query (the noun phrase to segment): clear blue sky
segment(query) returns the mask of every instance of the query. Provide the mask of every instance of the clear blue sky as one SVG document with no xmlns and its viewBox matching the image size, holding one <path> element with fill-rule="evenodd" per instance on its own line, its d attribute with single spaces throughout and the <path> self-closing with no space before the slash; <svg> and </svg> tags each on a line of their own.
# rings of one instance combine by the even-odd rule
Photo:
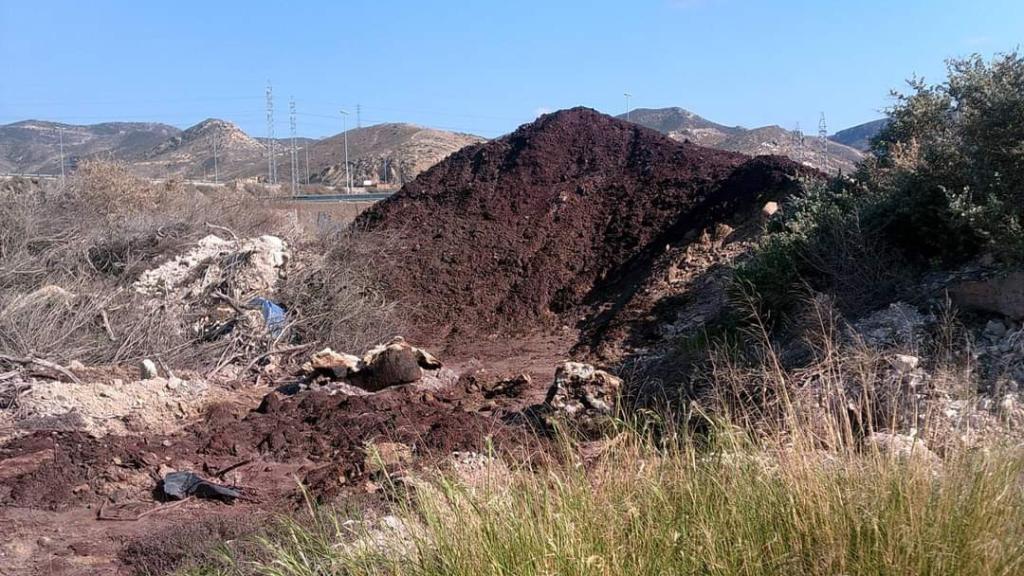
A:
<svg viewBox="0 0 1024 576">
<path fill-rule="evenodd" d="M 0 0 L 0 123 L 35 118 L 84 123 L 118 120 L 160 121 L 184 127 L 208 117 L 228 118 L 256 136 L 266 133 L 263 95 L 268 78 L 274 83 L 277 136 L 288 133 L 288 96 L 297 100 L 299 133 L 317 137 L 341 131 L 337 110 L 362 105 L 363 122 L 404 121 L 496 137 L 543 111 L 584 104 L 615 115 L 624 111 L 624 90 L 633 93 L 633 107 L 682 106 L 717 122 L 751 127 L 773 123 L 816 132 L 819 111 L 826 111 L 830 131 L 876 118 L 889 102 L 888 92 L 914 73 L 936 81 L 943 77 L 943 59 L 977 52 L 987 55 L 1016 48 L 1024 37 L 1024 0 L 762 0 L 538 1 L 534 0 L 277 2 L 159 1 L 149 2 Z"/>
</svg>

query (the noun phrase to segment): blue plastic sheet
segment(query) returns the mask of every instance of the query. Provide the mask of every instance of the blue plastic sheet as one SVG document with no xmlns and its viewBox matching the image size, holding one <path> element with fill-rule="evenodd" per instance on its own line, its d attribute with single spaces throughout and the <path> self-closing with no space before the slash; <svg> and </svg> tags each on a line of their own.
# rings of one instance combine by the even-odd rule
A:
<svg viewBox="0 0 1024 576">
<path fill-rule="evenodd" d="M 275 337 L 279 336 L 283 331 L 286 325 L 286 312 L 281 306 L 274 302 L 265 298 L 256 297 L 249 304 L 253 306 L 259 306 L 270 334 Z"/>
</svg>

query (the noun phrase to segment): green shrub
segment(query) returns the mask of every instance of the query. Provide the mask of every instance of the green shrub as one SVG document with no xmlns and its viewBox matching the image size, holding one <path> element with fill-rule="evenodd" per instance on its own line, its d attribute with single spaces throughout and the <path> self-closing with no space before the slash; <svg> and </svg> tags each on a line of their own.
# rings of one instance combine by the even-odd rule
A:
<svg viewBox="0 0 1024 576">
<path fill-rule="evenodd" d="M 857 314 L 903 297 L 920 273 L 937 267 L 954 268 L 987 251 L 1007 263 L 1020 263 L 1024 255 L 1024 59 L 1012 52 L 987 63 L 977 56 L 948 62 L 948 80 L 936 86 L 912 79 L 910 94 L 894 94 L 898 100 L 889 112 L 891 121 L 873 142 L 874 155 L 861 164 L 853 178 L 838 178 L 825 185 L 815 185 L 787 206 L 785 218 L 770 225 L 767 236 L 750 260 L 739 267 L 737 292 L 757 295 L 763 315 L 783 317 L 807 290 L 832 294 L 843 313 Z"/>
</svg>

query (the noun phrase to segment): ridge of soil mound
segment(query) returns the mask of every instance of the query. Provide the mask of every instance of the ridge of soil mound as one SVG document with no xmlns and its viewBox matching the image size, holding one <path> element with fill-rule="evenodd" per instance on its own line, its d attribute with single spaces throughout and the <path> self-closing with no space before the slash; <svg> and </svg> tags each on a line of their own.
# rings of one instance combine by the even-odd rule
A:
<svg viewBox="0 0 1024 576">
<path fill-rule="evenodd" d="M 576 108 L 545 115 L 504 137 L 461 150 L 424 173 L 392 197 L 362 214 L 356 223 L 368 229 L 399 235 L 403 247 L 381 264 L 391 294 L 407 304 L 423 332 L 414 336 L 421 339 L 470 338 L 502 331 L 515 332 L 579 321 L 585 306 L 599 308 L 625 300 L 666 244 L 682 239 L 689 231 L 703 229 L 717 218 L 778 192 L 806 169 L 778 156 L 752 159 L 742 155 L 674 141 L 654 131 L 584 108 Z"/>
</svg>

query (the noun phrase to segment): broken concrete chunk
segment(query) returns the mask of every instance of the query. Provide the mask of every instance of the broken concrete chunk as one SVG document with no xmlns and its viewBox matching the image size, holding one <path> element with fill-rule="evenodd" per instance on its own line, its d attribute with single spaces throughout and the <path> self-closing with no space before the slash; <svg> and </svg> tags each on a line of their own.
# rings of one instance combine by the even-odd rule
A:
<svg viewBox="0 0 1024 576">
<path fill-rule="evenodd" d="M 355 384 L 368 390 L 376 391 L 387 387 L 415 382 L 423 376 L 423 369 L 435 370 L 441 367 L 441 362 L 428 352 L 410 345 L 402 337 L 396 337 L 388 343 L 376 346 L 365 354 L 362 360 L 363 365 Z"/>
<path fill-rule="evenodd" d="M 416 353 L 409 347 L 394 347 L 390 346 L 379 352 L 364 358 L 365 367 L 359 375 L 360 377 L 356 384 L 368 390 L 375 391 L 392 386 L 411 383 L 418 380 L 423 376 Z"/>
<path fill-rule="evenodd" d="M 409 345 L 403 337 L 397 336 L 387 343 L 378 345 L 371 349 L 364 355 L 363 360 L 364 364 L 369 365 L 374 362 L 375 357 L 390 349 L 393 350 L 407 350 L 411 352 L 420 367 L 426 369 L 439 369 L 443 364 L 435 357 L 425 350 Z"/>
<path fill-rule="evenodd" d="M 360 371 L 363 365 L 359 357 L 348 354 L 336 352 L 330 348 L 326 348 L 313 355 L 307 363 L 302 368 L 306 374 L 319 373 L 324 374 L 333 378 L 344 379 Z"/>
<path fill-rule="evenodd" d="M 365 448 L 364 469 L 371 474 L 385 472 L 411 464 L 414 458 L 413 449 L 408 445 L 397 442 L 368 442 Z"/>
<path fill-rule="evenodd" d="M 905 374 L 911 372 L 917 368 L 921 360 L 917 356 L 900 354 L 896 354 L 892 359 L 892 363 L 898 372 Z"/>
<path fill-rule="evenodd" d="M 605 371 L 597 369 L 588 364 L 573 362 L 566 362 L 557 368 L 553 384 L 549 389 L 545 403 L 555 410 L 571 415 L 587 413 L 601 415 L 612 415 L 622 384 L 621 379 Z"/>
<path fill-rule="evenodd" d="M 483 394 L 485 398 L 490 399 L 501 397 L 515 398 L 521 396 L 532 384 L 532 379 L 529 374 L 523 373 L 513 378 L 508 378 L 484 385 L 483 390 Z"/>
<path fill-rule="evenodd" d="M 941 464 L 941 459 L 925 445 L 923 441 L 912 436 L 885 432 L 875 432 L 864 439 L 865 448 L 883 455 L 894 457 L 901 461 L 917 461 L 929 465 L 936 465 Z"/>
<path fill-rule="evenodd" d="M 1016 320 L 1024 319 L 1024 271 L 1015 271 L 1004 275 L 987 279 L 962 281 L 950 287 L 949 294 L 954 303 L 964 308 L 994 313 Z"/>
</svg>

